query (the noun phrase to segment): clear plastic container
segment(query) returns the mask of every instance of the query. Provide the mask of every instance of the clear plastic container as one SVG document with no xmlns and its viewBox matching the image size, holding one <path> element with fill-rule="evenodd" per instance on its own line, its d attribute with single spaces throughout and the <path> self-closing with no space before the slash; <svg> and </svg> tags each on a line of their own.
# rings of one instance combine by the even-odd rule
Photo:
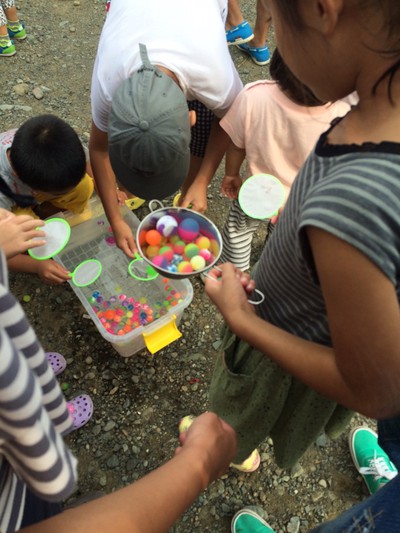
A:
<svg viewBox="0 0 400 533">
<path fill-rule="evenodd" d="M 101 274 L 96 281 L 86 287 L 78 287 L 70 281 L 70 285 L 80 300 L 102 336 L 106 339 L 121 356 L 128 357 L 146 348 L 153 354 L 181 336 L 177 326 L 184 310 L 191 302 L 193 295 L 192 285 L 187 279 L 179 280 L 165 278 L 159 275 L 148 281 L 140 281 L 131 276 L 128 269 L 131 260 L 116 246 L 111 229 L 98 198 L 94 197 L 90 202 L 85 212 L 80 215 L 65 213 L 60 215 L 71 224 L 71 236 L 68 244 L 54 259 L 71 272 L 82 262 L 92 258 L 100 261 L 102 268 Z M 121 207 L 121 213 L 135 234 L 140 221 L 127 207 Z"/>
</svg>

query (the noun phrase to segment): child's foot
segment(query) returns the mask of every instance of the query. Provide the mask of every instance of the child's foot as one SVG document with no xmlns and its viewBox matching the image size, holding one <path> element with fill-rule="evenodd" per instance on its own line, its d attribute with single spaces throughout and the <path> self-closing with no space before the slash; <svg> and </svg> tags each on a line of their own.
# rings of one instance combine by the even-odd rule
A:
<svg viewBox="0 0 400 533">
<path fill-rule="evenodd" d="M 8 21 L 7 24 L 7 29 L 10 39 L 23 40 L 27 37 L 27 34 L 25 28 L 25 24 L 19 21 Z"/>
<path fill-rule="evenodd" d="M 265 520 L 261 517 L 259 513 L 254 510 L 250 507 L 247 507 L 237 512 L 233 518 L 231 524 L 231 533 L 248 533 L 252 532 L 256 533 L 274 533 L 274 531 Z"/>
<path fill-rule="evenodd" d="M 126 200 L 125 201 L 125 205 L 131 210 L 135 210 L 137 209 L 145 203 L 145 200 L 135 196 L 136 197 L 129 198 Z"/>
<path fill-rule="evenodd" d="M 267 46 L 261 47 L 252 47 L 247 44 L 238 45 L 238 48 L 250 56 L 253 62 L 258 65 L 261 66 L 268 64 L 270 61 L 270 54 L 269 50 Z"/>
<path fill-rule="evenodd" d="M 260 463 L 260 457 L 259 453 L 256 448 L 250 455 L 247 459 L 240 464 L 231 463 L 230 466 L 242 472 L 249 473 L 254 472 L 259 467 Z M 187 432 L 195 419 L 194 415 L 187 415 L 181 419 L 178 428 L 179 434 Z"/>
<path fill-rule="evenodd" d="M 369 428 L 365 427 L 359 427 L 352 430 L 349 436 L 349 445 L 352 458 L 357 469 L 361 474 L 371 495 L 373 494 L 397 475 L 398 471 L 382 448 L 379 446 L 377 434 Z"/>
<path fill-rule="evenodd" d="M 247 459 L 245 459 L 242 463 L 238 464 L 231 463 L 230 466 L 235 469 L 241 472 L 247 473 L 251 473 L 257 470 L 260 464 L 260 457 L 259 453 L 257 449 L 255 449 L 250 455 Z"/>
<path fill-rule="evenodd" d="M 254 38 L 254 35 L 250 25 L 245 19 L 242 23 L 226 31 L 226 39 L 228 45 L 237 45 L 245 43 L 249 41 Z"/>
<path fill-rule="evenodd" d="M 53 371 L 56 376 L 62 373 L 65 369 L 67 365 L 65 358 L 60 354 L 56 352 L 46 352 L 46 356 L 49 363 Z"/>
<path fill-rule="evenodd" d="M 0 56 L 5 57 L 7 57 L 15 55 L 16 51 L 14 43 L 7 37 L 0 37 Z"/>
<path fill-rule="evenodd" d="M 88 422 L 92 416 L 93 412 L 93 404 L 91 399 L 89 395 L 83 394 L 78 396 L 67 402 L 67 407 L 69 411 L 73 421 L 73 427 L 75 430 L 80 428 Z"/>
<path fill-rule="evenodd" d="M 179 203 L 181 199 L 182 194 L 183 193 L 179 192 L 174 196 L 173 201 L 173 207 L 179 207 Z"/>
</svg>

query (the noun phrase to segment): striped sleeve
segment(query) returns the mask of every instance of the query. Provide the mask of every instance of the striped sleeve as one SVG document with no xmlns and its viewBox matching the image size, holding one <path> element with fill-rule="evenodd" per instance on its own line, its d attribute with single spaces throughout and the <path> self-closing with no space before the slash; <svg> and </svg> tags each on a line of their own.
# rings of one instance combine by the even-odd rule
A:
<svg viewBox="0 0 400 533">
<path fill-rule="evenodd" d="M 400 259 L 399 255 L 400 245 L 400 170 L 399 161 L 388 158 L 372 158 L 363 154 L 349 163 L 339 165 L 324 179 L 319 180 L 317 185 L 305 201 L 300 223 L 301 235 L 305 251 L 308 247 L 304 230 L 305 226 L 314 226 L 329 232 L 353 246 L 371 260 L 392 282 L 396 287 L 399 277 Z M 304 255 L 309 258 L 310 253 Z"/>
<path fill-rule="evenodd" d="M 8 291 L 6 269 L 4 259 L 0 253 L 0 531 L 5 532 L 18 530 L 21 521 L 24 507 L 25 487 L 27 486 L 42 499 L 49 501 L 61 501 L 70 495 L 75 487 L 76 477 L 76 461 L 64 442 L 62 435 L 68 432 L 72 425 L 63 395 L 34 332 L 28 322 L 20 305 Z"/>
</svg>

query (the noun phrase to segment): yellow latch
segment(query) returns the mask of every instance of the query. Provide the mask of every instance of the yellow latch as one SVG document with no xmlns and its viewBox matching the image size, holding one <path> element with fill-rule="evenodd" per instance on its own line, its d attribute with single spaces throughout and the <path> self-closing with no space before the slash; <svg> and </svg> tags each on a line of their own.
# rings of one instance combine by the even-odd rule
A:
<svg viewBox="0 0 400 533">
<path fill-rule="evenodd" d="M 175 321 L 176 319 L 176 315 L 173 315 L 171 321 L 166 324 L 155 331 L 151 333 L 143 333 L 144 342 L 147 348 L 151 354 L 155 353 L 176 340 L 182 336 L 181 332 L 178 329 Z"/>
</svg>

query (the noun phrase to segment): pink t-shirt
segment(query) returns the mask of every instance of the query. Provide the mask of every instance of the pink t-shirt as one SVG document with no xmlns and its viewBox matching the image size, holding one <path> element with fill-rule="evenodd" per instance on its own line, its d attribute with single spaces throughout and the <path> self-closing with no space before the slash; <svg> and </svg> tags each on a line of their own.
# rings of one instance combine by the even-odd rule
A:
<svg viewBox="0 0 400 533">
<path fill-rule="evenodd" d="M 344 115 L 349 111 L 350 107 L 346 102 L 340 101 L 316 107 L 309 107 L 301 106 L 291 101 L 280 89 L 276 82 L 268 80 L 263 80 L 247 84 L 237 97 L 227 113 L 220 122 L 221 126 L 228 134 L 235 145 L 240 148 L 245 149 L 247 166 L 246 171 L 246 178 L 258 173 L 266 173 L 271 174 L 278 178 L 284 186 L 287 194 L 299 169 L 313 148 L 321 134 L 327 130 L 333 119 Z"/>
</svg>

